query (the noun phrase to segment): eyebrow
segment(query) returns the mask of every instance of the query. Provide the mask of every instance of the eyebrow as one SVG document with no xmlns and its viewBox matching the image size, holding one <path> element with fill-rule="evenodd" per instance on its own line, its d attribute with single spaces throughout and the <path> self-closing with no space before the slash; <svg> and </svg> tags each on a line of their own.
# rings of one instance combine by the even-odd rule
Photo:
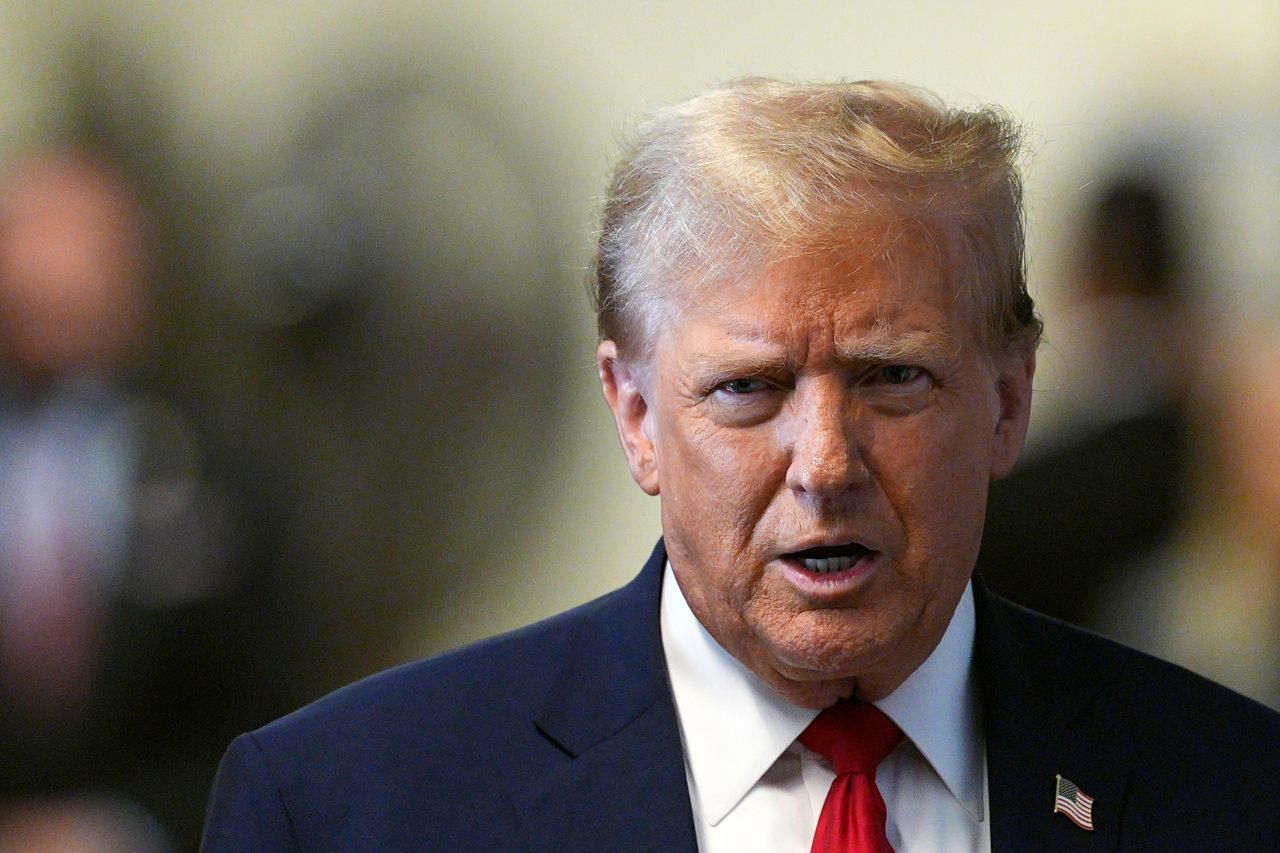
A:
<svg viewBox="0 0 1280 853">
<path fill-rule="evenodd" d="M 899 333 L 891 331 L 886 325 L 878 324 L 871 333 L 856 340 L 836 343 L 836 359 L 846 364 L 926 363 L 953 358 L 962 349 L 958 341 L 941 329 L 921 330 Z M 747 328 L 736 330 L 739 341 L 763 345 L 760 350 L 704 353 L 697 358 L 698 372 L 719 375 L 749 376 L 797 370 L 798 366 L 782 347 L 766 336 Z"/>
<path fill-rule="evenodd" d="M 736 352 L 730 353 L 714 352 L 700 355 L 696 360 L 697 368 L 700 373 L 729 376 L 753 376 L 786 371 L 795 369 L 794 360 L 779 352 Z"/>
<path fill-rule="evenodd" d="M 852 342 L 836 342 L 837 358 L 843 362 L 858 363 L 890 363 L 927 361 L 954 357 L 961 348 L 960 343 L 943 330 L 937 329 L 895 333 L 878 326 L 871 334 Z"/>
</svg>

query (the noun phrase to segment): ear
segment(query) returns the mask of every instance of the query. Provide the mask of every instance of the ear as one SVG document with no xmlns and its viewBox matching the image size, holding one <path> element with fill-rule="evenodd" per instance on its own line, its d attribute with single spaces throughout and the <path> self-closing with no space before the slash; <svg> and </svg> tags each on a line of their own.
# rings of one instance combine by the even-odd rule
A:
<svg viewBox="0 0 1280 853">
<path fill-rule="evenodd" d="M 652 496 L 659 494 L 659 481 L 655 450 L 648 423 L 649 408 L 635 366 L 622 361 L 618 356 L 616 344 L 610 340 L 603 340 L 597 348 L 597 366 L 604 396 L 614 418 L 623 450 L 633 478 L 643 491 Z"/>
<path fill-rule="evenodd" d="M 1036 363 L 1034 348 L 1020 347 L 1014 351 L 998 357 L 997 389 L 999 410 L 993 438 L 991 462 L 991 479 L 999 479 L 1012 471 L 1024 444 L 1029 422 L 1033 380 Z"/>
</svg>

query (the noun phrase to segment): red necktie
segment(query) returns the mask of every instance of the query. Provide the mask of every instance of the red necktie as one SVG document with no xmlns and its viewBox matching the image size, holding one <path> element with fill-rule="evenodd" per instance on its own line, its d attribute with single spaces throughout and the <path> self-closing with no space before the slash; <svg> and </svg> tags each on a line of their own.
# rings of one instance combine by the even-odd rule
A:
<svg viewBox="0 0 1280 853">
<path fill-rule="evenodd" d="M 821 712 L 799 737 L 801 744 L 829 760 L 837 775 L 829 790 L 821 812 L 810 853 L 894 853 L 885 835 L 886 807 L 875 782 L 876 768 L 901 740 L 902 732 L 889 718 L 871 704 L 846 700 Z"/>
</svg>

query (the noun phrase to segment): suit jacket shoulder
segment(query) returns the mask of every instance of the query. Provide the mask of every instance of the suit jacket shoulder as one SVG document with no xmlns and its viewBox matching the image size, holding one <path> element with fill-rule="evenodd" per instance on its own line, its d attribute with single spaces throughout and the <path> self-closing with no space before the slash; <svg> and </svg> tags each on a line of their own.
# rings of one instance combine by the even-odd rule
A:
<svg viewBox="0 0 1280 853">
<path fill-rule="evenodd" d="M 1280 714 L 1176 666 L 1019 607 L 981 591 L 976 656 L 985 715 L 993 847 L 998 850 L 1271 850 L 1280 836 L 1280 814 L 1273 791 L 1280 764 Z M 1093 799 L 1093 831 L 1082 830 L 1053 809 L 1056 775 L 1063 775 Z"/>
<path fill-rule="evenodd" d="M 623 589 L 545 622 L 435 658 L 402 666 L 349 686 L 236 741 L 219 769 L 205 836 L 205 850 L 424 850 L 693 849 L 693 832 L 679 734 L 657 633 L 661 559 L 657 551 L 640 576 Z"/>
<path fill-rule="evenodd" d="M 616 593 L 528 629 L 369 678 L 234 742 L 219 772 L 206 831 L 206 850 L 694 850 L 696 845 L 675 710 L 666 676 L 657 616 L 664 553 L 660 545 L 637 580 Z M 978 581 L 976 660 L 986 739 L 993 850 L 1270 850 L 1280 836 L 1280 809 L 1274 808 L 1273 778 L 1280 765 L 1280 718 L 1263 707 L 1176 667 L 1010 604 L 988 593 Z M 1093 829 L 1082 829 L 1052 809 L 1059 774 L 1093 798 Z"/>
</svg>

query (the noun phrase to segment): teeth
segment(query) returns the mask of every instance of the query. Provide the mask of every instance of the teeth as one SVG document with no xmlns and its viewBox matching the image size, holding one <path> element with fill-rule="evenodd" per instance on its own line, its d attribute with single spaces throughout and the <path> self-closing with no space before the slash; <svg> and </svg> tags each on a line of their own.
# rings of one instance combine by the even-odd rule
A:
<svg viewBox="0 0 1280 853">
<path fill-rule="evenodd" d="M 811 572 L 823 574 L 840 572 L 850 569 L 857 561 L 856 557 L 833 557 L 831 558 L 806 558 L 802 561 L 806 569 Z"/>
</svg>

